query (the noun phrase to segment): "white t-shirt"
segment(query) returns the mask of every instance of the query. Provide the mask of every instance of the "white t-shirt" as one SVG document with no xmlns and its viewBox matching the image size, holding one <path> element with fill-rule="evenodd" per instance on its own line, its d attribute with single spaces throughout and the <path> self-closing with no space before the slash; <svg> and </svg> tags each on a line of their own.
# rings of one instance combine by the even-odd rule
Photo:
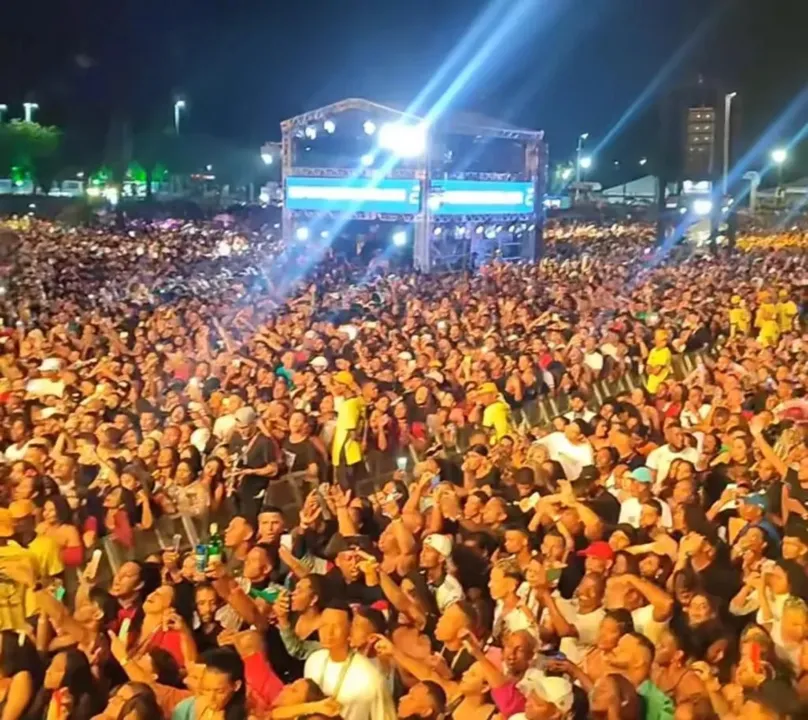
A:
<svg viewBox="0 0 808 720">
<path fill-rule="evenodd" d="M 646 463 L 647 467 L 657 472 L 656 483 L 660 484 L 666 479 L 671 465 L 674 460 L 679 458 L 690 462 L 695 466 L 699 458 L 699 452 L 694 448 L 686 447 L 677 452 L 672 450 L 668 444 L 665 444 L 652 451 L 648 456 Z"/>
<path fill-rule="evenodd" d="M 441 613 L 449 606 L 456 602 L 461 601 L 464 597 L 464 592 L 461 584 L 455 577 L 447 573 L 442 583 L 435 591 L 435 595 L 437 606 Z"/>
<path fill-rule="evenodd" d="M 26 386 L 26 393 L 39 397 L 51 396 L 62 397 L 65 388 L 65 384 L 62 380 L 55 381 L 45 378 L 37 378 L 29 381 Z"/>
<path fill-rule="evenodd" d="M 395 717 L 394 706 L 384 678 L 374 664 L 360 653 L 354 653 L 342 662 L 331 662 L 328 649 L 322 649 L 314 652 L 305 662 L 304 677 L 314 681 L 326 695 L 338 701 L 342 707 L 341 716 L 346 720 L 387 720 Z"/>
<path fill-rule="evenodd" d="M 528 615 L 522 607 L 517 607 L 506 613 L 502 601 L 497 601 L 494 614 L 492 637 L 499 641 L 506 632 L 509 633 L 525 630 L 538 639 L 538 625 L 535 616 Z"/>
<path fill-rule="evenodd" d="M 683 428 L 691 428 L 702 423 L 706 419 L 710 412 L 711 406 L 708 404 L 703 404 L 696 412 L 686 405 L 680 414 L 680 422 Z"/>
<path fill-rule="evenodd" d="M 585 408 L 579 413 L 574 411 L 570 411 L 564 414 L 564 417 L 568 419 L 571 422 L 579 419 L 589 423 L 596 417 L 595 413 Z"/>
<path fill-rule="evenodd" d="M 631 613 L 635 631 L 645 635 L 654 645 L 658 643 L 663 630 L 668 627 L 669 621 L 658 622 L 654 618 L 654 610 L 653 605 L 649 604 L 635 610 Z"/>
<path fill-rule="evenodd" d="M 561 599 L 556 601 L 557 607 L 567 621 L 577 629 L 578 638 L 566 637 L 561 639 L 559 650 L 573 663 L 580 664 L 589 649 L 595 645 L 599 629 L 606 612 L 602 607 L 588 613 L 583 614 L 578 612 L 576 600 L 569 600 Z"/>
<path fill-rule="evenodd" d="M 620 524 L 627 523 L 638 529 L 640 525 L 640 518 L 642 503 L 636 498 L 631 497 L 622 502 L 618 522 Z M 666 502 L 656 498 L 662 508 L 661 523 L 664 528 L 672 528 L 672 516 L 670 508 Z"/>
<path fill-rule="evenodd" d="M 557 431 L 540 439 L 536 442 L 547 447 L 551 460 L 560 462 L 568 480 L 577 480 L 584 466 L 594 465 L 594 455 L 592 447 L 587 441 L 576 444 L 571 443 L 563 432 Z"/>
</svg>

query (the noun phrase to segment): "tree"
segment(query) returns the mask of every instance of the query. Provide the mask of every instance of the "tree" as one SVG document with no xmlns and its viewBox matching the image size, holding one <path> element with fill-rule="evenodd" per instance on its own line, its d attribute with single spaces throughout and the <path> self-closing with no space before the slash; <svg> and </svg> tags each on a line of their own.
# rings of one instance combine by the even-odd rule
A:
<svg viewBox="0 0 808 720">
<path fill-rule="evenodd" d="M 49 191 L 53 181 L 56 177 L 60 164 L 59 152 L 63 135 L 57 127 L 43 126 L 37 123 L 14 120 L 9 123 L 0 125 L 0 174 L 7 175 L 12 166 L 16 168 L 18 172 L 31 177 L 42 187 L 45 192 Z"/>
</svg>

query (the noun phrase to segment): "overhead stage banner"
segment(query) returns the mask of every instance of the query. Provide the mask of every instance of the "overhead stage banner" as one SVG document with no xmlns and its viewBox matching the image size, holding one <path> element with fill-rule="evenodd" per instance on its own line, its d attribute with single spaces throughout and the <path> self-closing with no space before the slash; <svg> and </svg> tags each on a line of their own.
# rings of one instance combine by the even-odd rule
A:
<svg viewBox="0 0 808 720">
<path fill-rule="evenodd" d="M 429 208 L 435 216 L 450 215 L 496 215 L 533 214 L 535 210 L 535 189 L 531 182 L 507 181 L 444 180 L 432 180 L 429 198 Z"/>
<path fill-rule="evenodd" d="M 385 179 L 377 180 L 365 177 L 353 178 L 330 178 L 290 177 L 286 179 L 285 196 L 285 205 L 289 210 L 351 213 L 414 214 L 419 213 L 421 200 L 421 186 L 419 180 L 409 179 Z"/>
</svg>

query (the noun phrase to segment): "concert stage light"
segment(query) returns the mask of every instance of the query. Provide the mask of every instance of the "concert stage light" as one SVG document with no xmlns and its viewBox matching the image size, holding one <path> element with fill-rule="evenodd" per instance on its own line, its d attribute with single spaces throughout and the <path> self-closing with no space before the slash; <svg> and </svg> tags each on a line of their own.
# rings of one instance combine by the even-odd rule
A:
<svg viewBox="0 0 808 720">
<path fill-rule="evenodd" d="M 392 152 L 399 157 L 412 158 L 423 154 L 426 148 L 426 133 L 423 125 L 411 126 L 394 123 L 386 123 L 379 131 L 379 146 Z"/>
<path fill-rule="evenodd" d="M 326 120 L 323 125 L 324 129 L 327 133 L 332 134 L 335 132 L 336 126 L 333 120 Z"/>
<path fill-rule="evenodd" d="M 325 230 L 324 230 L 320 232 L 320 237 L 325 240 L 329 238 L 329 232 Z"/>
<path fill-rule="evenodd" d="M 590 156 L 585 156 L 580 159 L 580 167 L 585 170 L 592 168 L 593 161 Z"/>
<path fill-rule="evenodd" d="M 273 163 L 273 158 L 272 154 L 268 153 L 261 153 L 261 158 L 264 163 L 264 164 L 269 165 Z"/>
<path fill-rule="evenodd" d="M 317 135 L 317 129 L 313 126 L 307 126 L 305 129 L 305 137 L 312 140 L 316 139 Z"/>
<path fill-rule="evenodd" d="M 374 161 L 374 158 L 372 154 L 366 154 L 362 156 L 361 160 L 362 164 L 366 167 L 368 167 L 372 165 Z"/>
<path fill-rule="evenodd" d="M 482 234 L 484 231 L 484 227 L 481 225 L 476 227 L 476 234 Z"/>
<path fill-rule="evenodd" d="M 434 230 L 434 234 L 436 237 L 441 235 L 442 233 L 442 228 L 440 227 L 436 227 Z"/>
<path fill-rule="evenodd" d="M 710 214 L 713 208 L 713 204 L 711 200 L 702 198 L 694 200 L 693 205 L 693 211 L 698 215 L 702 216 L 706 216 Z"/>
<path fill-rule="evenodd" d="M 392 238 L 393 244 L 397 247 L 402 247 L 406 245 L 408 240 L 407 231 L 400 230 L 393 233 Z"/>
<path fill-rule="evenodd" d="M 363 125 L 364 132 L 368 135 L 373 135 L 376 131 L 376 125 L 372 120 L 367 120 Z"/>
<path fill-rule="evenodd" d="M 295 235 L 296 239 L 300 241 L 305 241 L 309 239 L 310 233 L 309 229 L 304 226 L 296 229 Z"/>
</svg>

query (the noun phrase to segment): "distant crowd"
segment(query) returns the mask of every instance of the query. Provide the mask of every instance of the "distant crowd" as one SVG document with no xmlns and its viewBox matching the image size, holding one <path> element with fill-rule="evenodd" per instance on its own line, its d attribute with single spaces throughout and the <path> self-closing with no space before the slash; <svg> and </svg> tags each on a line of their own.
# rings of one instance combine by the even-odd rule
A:
<svg viewBox="0 0 808 720">
<path fill-rule="evenodd" d="M 283 244 L 276 227 L 247 228 L 229 219 L 75 228 L 29 218 L 10 222 L 15 252 L 0 300 L 0 720 L 221 720 L 302 718 L 466 720 L 682 720 L 802 718 L 808 703 L 808 254 L 794 233 L 745 235 L 733 251 L 658 250 L 648 224 L 562 224 L 548 227 L 546 256 L 536 264 L 489 262 L 474 273 L 426 276 L 401 269 L 377 271 L 331 252 L 326 242 Z M 303 503 L 274 503 L 290 482 Z"/>
</svg>

